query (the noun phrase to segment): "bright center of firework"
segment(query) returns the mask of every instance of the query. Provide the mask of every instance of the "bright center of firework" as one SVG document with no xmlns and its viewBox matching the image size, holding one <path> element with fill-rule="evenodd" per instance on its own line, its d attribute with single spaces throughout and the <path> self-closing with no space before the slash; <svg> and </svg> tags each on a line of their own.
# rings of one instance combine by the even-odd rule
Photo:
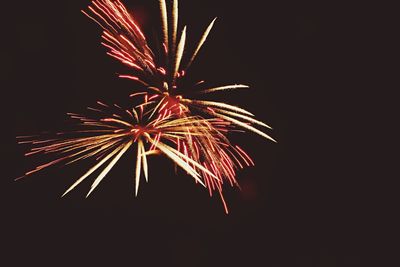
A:
<svg viewBox="0 0 400 267">
<path fill-rule="evenodd" d="M 152 129 L 148 128 L 150 127 L 145 127 L 141 126 L 137 125 L 139 126 L 135 126 L 132 130 L 131 128 L 131 132 L 133 136 L 133 137 L 135 140 L 144 135 L 144 134 L 148 134 L 150 133 Z"/>
<path fill-rule="evenodd" d="M 165 93 L 165 98 L 163 108 L 164 109 L 170 110 L 173 113 L 180 113 L 180 101 L 182 100 L 182 96 L 178 95 L 178 96 L 171 95 L 167 93 Z"/>
</svg>

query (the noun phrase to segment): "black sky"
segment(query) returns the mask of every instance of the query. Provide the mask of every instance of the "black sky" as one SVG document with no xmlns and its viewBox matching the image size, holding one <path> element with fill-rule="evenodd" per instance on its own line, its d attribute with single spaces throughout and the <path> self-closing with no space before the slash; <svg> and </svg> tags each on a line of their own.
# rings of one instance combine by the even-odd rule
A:
<svg viewBox="0 0 400 267">
<path fill-rule="evenodd" d="M 181 26 L 188 25 L 188 40 L 195 43 L 212 18 L 218 17 L 216 25 L 190 74 L 194 80 L 204 79 L 211 85 L 241 83 L 250 85 L 252 90 L 232 93 L 223 96 L 229 102 L 243 106 L 274 127 L 270 134 L 278 140 L 278 145 L 268 142 L 253 134 L 240 135 L 232 137 L 255 157 L 256 167 L 239 172 L 238 179 L 244 191 L 227 188 L 226 196 L 231 212 L 229 216 L 225 215 L 218 197 L 209 198 L 205 190 L 195 185 L 191 178 L 181 173 L 175 175 L 168 160 L 156 159 L 151 162 L 150 183 L 142 186 L 138 199 L 134 198 L 132 158 L 126 157 L 115 168 L 89 199 L 84 199 L 91 182 L 85 183 L 67 197 L 60 200 L 60 195 L 82 173 L 84 165 L 53 169 L 18 182 L 12 182 L 30 167 L 32 162 L 23 157 L 24 148 L 16 144 L 14 136 L 64 128 L 67 112 L 78 112 L 99 100 L 117 103 L 132 91 L 131 83 L 117 79 L 116 73 L 128 70 L 105 55 L 105 49 L 100 46 L 100 29 L 80 12 L 90 1 L 21 1 L 8 3 L 3 11 L 2 50 L 3 127 L 5 135 L 3 146 L 4 164 L 2 210 L 4 259 L 16 266 L 36 265 L 53 266 L 271 266 L 360 266 L 365 254 L 366 227 L 361 219 L 365 209 L 358 195 L 360 188 L 356 171 L 345 168 L 352 165 L 352 153 L 359 145 L 344 143 L 342 139 L 354 137 L 346 130 L 350 120 L 340 120 L 357 95 L 350 88 L 351 65 L 356 59 L 347 59 L 344 53 L 350 45 L 347 38 L 358 32 L 345 31 L 345 21 L 353 15 L 340 7 L 313 1 L 198 1 L 180 0 Z M 157 1 L 125 0 L 150 38 L 159 32 L 158 25 Z"/>
</svg>

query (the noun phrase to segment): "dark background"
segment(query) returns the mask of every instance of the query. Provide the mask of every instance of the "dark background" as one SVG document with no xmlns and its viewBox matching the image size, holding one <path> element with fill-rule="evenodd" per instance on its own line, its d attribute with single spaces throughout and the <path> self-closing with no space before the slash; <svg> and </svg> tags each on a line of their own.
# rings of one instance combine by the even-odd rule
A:
<svg viewBox="0 0 400 267">
<path fill-rule="evenodd" d="M 34 160 L 24 158 L 25 147 L 16 145 L 15 136 L 62 128 L 66 121 L 65 112 L 79 112 L 99 99 L 117 103 L 134 89 L 131 83 L 117 79 L 115 73 L 129 71 L 105 54 L 105 49 L 100 46 L 100 28 L 79 12 L 89 1 L 9 1 L 3 8 L 1 40 L 2 126 L 3 131 L 2 162 L 2 221 L 2 259 L 11 263 L 3 266 L 47 265 L 52 266 L 223 266 L 361 266 L 363 260 L 372 261 L 374 256 L 367 253 L 369 236 L 364 217 L 367 208 L 361 197 L 364 183 L 359 183 L 360 173 L 350 166 L 358 165 L 353 152 L 362 148 L 361 141 L 351 142 L 354 136 L 349 129 L 357 115 L 346 113 L 358 96 L 353 78 L 358 73 L 353 67 L 363 49 L 357 49 L 351 58 L 346 55 L 354 48 L 352 42 L 363 30 L 352 7 L 323 4 L 318 1 L 221 1 L 210 0 L 196 1 L 180 0 L 180 26 L 188 24 L 188 40 L 194 44 L 213 17 L 219 16 L 216 25 L 190 73 L 194 80 L 206 79 L 210 86 L 237 83 L 249 84 L 252 90 L 232 93 L 225 98 L 231 103 L 237 103 L 256 114 L 258 118 L 275 127 L 270 133 L 279 143 L 274 144 L 252 134 L 232 137 L 254 157 L 257 166 L 240 172 L 237 177 L 244 190 L 225 188 L 230 214 L 225 216 L 219 197 L 209 198 L 207 192 L 182 173 L 176 176 L 168 160 L 157 158 L 150 162 L 150 184 L 142 184 L 138 199 L 134 197 L 132 157 L 127 156 L 119 163 L 88 200 L 84 197 L 90 186 L 90 179 L 65 198 L 59 197 L 84 170 L 85 164 L 48 170 L 17 182 L 12 181 L 33 166 Z M 158 1 L 129 0 L 124 1 L 152 40 L 153 33 L 159 33 Z"/>
</svg>

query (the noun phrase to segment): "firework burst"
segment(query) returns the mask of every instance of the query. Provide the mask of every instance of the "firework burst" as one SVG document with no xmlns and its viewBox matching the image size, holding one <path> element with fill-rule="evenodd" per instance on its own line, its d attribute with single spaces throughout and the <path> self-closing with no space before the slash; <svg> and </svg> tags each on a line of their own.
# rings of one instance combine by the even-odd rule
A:
<svg viewBox="0 0 400 267">
<path fill-rule="evenodd" d="M 160 60 L 155 60 L 155 54 L 148 45 L 145 36 L 133 18 L 119 0 L 114 1 L 108 0 L 94 0 L 88 8 L 88 12 L 81 11 L 103 28 L 102 43 L 108 50 L 107 54 L 131 68 L 133 74 L 119 75 L 120 78 L 129 79 L 139 83 L 144 86 L 140 92 L 149 94 L 151 98 L 156 99 L 158 103 L 154 111 L 161 111 L 166 107 L 170 107 L 181 114 L 195 111 L 207 116 L 217 117 L 230 122 L 237 126 L 253 132 L 275 142 L 269 135 L 253 126 L 255 125 L 271 129 L 267 124 L 255 119 L 253 114 L 241 108 L 225 103 L 194 99 L 186 95 L 179 87 L 179 80 L 182 80 L 204 44 L 215 23 L 216 19 L 212 21 L 205 31 L 191 56 L 186 64 L 182 64 L 185 49 L 187 26 L 184 27 L 178 42 L 178 0 L 173 0 L 169 18 L 168 8 L 165 0 L 159 0 L 160 6 L 163 37 L 163 42 L 160 46 L 164 48 L 164 55 L 159 55 Z M 234 84 L 198 90 L 197 94 L 207 94 L 222 91 L 248 89 L 246 85 Z M 137 89 L 134 95 L 138 93 Z"/>
<path fill-rule="evenodd" d="M 139 84 L 130 96 L 134 100 L 140 100 L 140 104 L 124 108 L 117 105 L 110 106 L 98 101 L 96 108 L 89 108 L 93 115 L 68 114 L 71 118 L 79 121 L 80 130 L 57 134 L 54 138 L 46 139 L 40 137 L 19 137 L 19 143 L 32 145 L 27 155 L 55 155 L 54 160 L 41 165 L 26 173 L 23 177 L 37 172 L 57 164 L 69 164 L 94 158 L 95 164 L 64 192 L 64 196 L 99 169 L 101 173 L 96 177 L 87 196 L 89 196 L 128 150 L 136 149 L 135 192 L 137 196 L 141 177 L 148 181 L 148 157 L 154 155 L 163 155 L 171 159 L 173 163 L 193 177 L 195 181 L 208 189 L 210 196 L 217 190 L 228 214 L 228 209 L 222 193 L 222 187 L 225 182 L 233 186 L 238 186 L 236 179 L 236 171 L 246 166 L 251 166 L 255 163 L 244 150 L 229 141 L 228 136 L 231 132 L 248 130 L 270 140 L 276 141 L 256 126 L 271 129 L 268 125 L 254 118 L 253 114 L 246 110 L 223 102 L 209 101 L 194 98 L 180 86 L 192 64 L 195 60 L 213 27 L 216 19 L 209 24 L 190 57 L 185 61 L 183 57 L 185 51 L 187 26 L 183 28 L 179 37 L 178 10 L 178 0 L 173 0 L 169 7 L 165 0 L 159 0 L 161 15 L 162 34 L 161 53 L 156 54 L 150 47 L 143 32 L 133 17 L 119 0 L 94 0 L 83 13 L 98 24 L 103 30 L 101 44 L 108 49 L 107 54 L 127 66 L 131 73 L 118 75 L 122 78 L 131 80 Z M 195 93 L 199 95 L 229 90 L 248 89 L 246 85 L 237 84 L 200 89 Z M 193 85 L 193 88 L 201 88 L 203 81 Z"/>
<path fill-rule="evenodd" d="M 143 109 L 123 109 L 117 105 L 110 106 L 98 101 L 98 107 L 89 109 L 96 113 L 91 116 L 68 113 L 71 118 L 79 121 L 80 130 L 58 133 L 54 139 L 37 139 L 33 137 L 19 137 L 19 144 L 28 144 L 32 146 L 27 156 L 42 154 L 55 154 L 57 159 L 39 166 L 33 170 L 26 173 L 28 175 L 37 172 L 53 165 L 61 163 L 66 165 L 89 158 L 95 158 L 98 163 L 91 168 L 70 187 L 64 194 L 69 192 L 98 169 L 104 168 L 93 184 L 88 195 L 92 192 L 118 161 L 131 147 L 135 146 L 137 151 L 136 164 L 136 194 L 138 193 L 141 170 L 148 181 L 148 156 L 156 154 L 163 154 L 170 158 L 201 184 L 205 186 L 197 169 L 201 170 L 217 180 L 218 178 L 202 166 L 177 150 L 171 147 L 168 143 L 172 143 L 189 136 L 193 138 L 197 137 L 202 138 L 208 134 L 209 123 L 214 123 L 194 117 L 187 117 L 179 119 L 172 119 L 170 114 L 165 113 L 152 120 L 148 120 L 143 117 Z M 191 126 L 197 124 L 196 129 L 187 132 L 187 125 Z M 112 108 L 118 112 L 111 113 Z"/>
<path fill-rule="evenodd" d="M 85 160 L 94 159 L 95 164 L 90 168 L 71 186 L 67 189 L 63 196 L 71 191 L 82 182 L 97 171 L 101 170 L 100 174 L 96 177 L 87 196 L 89 196 L 128 150 L 136 149 L 135 195 L 138 194 L 140 179 L 142 174 L 148 182 L 148 157 L 154 155 L 164 155 L 172 160 L 178 166 L 194 178 L 196 182 L 208 188 L 211 195 L 213 190 L 219 190 L 226 210 L 226 206 L 222 193 L 223 177 L 228 177 L 232 186 L 237 184 L 235 177 L 235 170 L 245 164 L 249 164 L 240 148 L 232 145 L 223 133 L 229 130 L 229 124 L 217 119 L 206 119 L 197 116 L 187 117 L 177 117 L 171 112 L 167 110 L 150 119 L 149 112 L 146 107 L 150 102 L 145 102 L 131 109 L 124 109 L 118 105 L 108 105 L 98 101 L 96 106 L 87 108 L 91 114 L 87 115 L 68 113 L 70 118 L 78 121 L 78 129 L 70 132 L 60 132 L 51 138 L 45 139 L 40 136 L 24 136 L 18 137 L 20 144 L 30 145 L 30 151 L 24 155 L 29 156 L 55 156 L 54 160 L 45 163 L 26 173 L 19 179 L 55 165 L 68 165 Z"/>
</svg>

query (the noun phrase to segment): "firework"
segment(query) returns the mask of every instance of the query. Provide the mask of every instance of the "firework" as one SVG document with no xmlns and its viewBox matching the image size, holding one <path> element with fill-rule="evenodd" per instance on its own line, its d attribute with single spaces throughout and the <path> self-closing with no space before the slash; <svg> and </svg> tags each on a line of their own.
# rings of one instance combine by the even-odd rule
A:
<svg viewBox="0 0 400 267">
<path fill-rule="evenodd" d="M 89 196 L 128 150 L 136 149 L 135 188 L 135 196 L 138 192 L 141 176 L 148 182 L 148 157 L 154 155 L 163 155 L 171 159 L 173 163 L 193 177 L 195 181 L 208 189 L 210 196 L 217 190 L 228 214 L 228 209 L 221 190 L 225 182 L 233 186 L 239 186 L 236 180 L 236 171 L 246 166 L 254 165 L 253 159 L 241 148 L 231 143 L 228 138 L 229 133 L 247 130 L 273 141 L 276 141 L 256 126 L 271 129 L 268 125 L 254 118 L 253 114 L 242 108 L 221 102 L 196 99 L 183 89 L 181 85 L 190 67 L 199 53 L 215 23 L 215 18 L 208 26 L 188 60 L 184 60 L 187 26 L 183 28 L 179 37 L 178 10 L 178 0 L 173 0 L 169 7 L 165 0 L 159 0 L 161 14 L 162 34 L 161 53 L 156 54 L 150 47 L 142 30 L 123 4 L 118 0 L 94 0 L 83 13 L 98 24 L 103 30 L 101 44 L 107 48 L 107 54 L 127 66 L 132 73 L 119 75 L 120 78 L 128 79 L 140 84 L 130 96 L 134 100 L 140 99 L 140 104 L 124 108 L 117 105 L 107 105 L 98 101 L 96 108 L 89 108 L 93 115 L 68 114 L 71 118 L 79 121 L 80 130 L 60 133 L 49 139 L 38 137 L 19 137 L 19 143 L 32 145 L 27 155 L 53 155 L 56 159 L 45 163 L 26 173 L 23 177 L 58 164 L 68 165 L 73 163 L 91 159 L 96 163 L 74 183 L 63 195 L 67 194 L 96 171 L 102 170 L 95 179 L 87 196 Z M 237 84 L 202 89 L 195 91 L 199 95 L 231 90 L 248 89 L 246 85 Z M 205 83 L 202 81 L 192 86 L 198 88 Z"/>
<path fill-rule="evenodd" d="M 140 90 L 144 93 L 149 93 L 150 97 L 158 99 L 158 105 L 154 108 L 157 112 L 160 107 L 173 106 L 182 116 L 183 112 L 199 112 L 203 115 L 220 118 L 237 126 L 253 132 L 275 142 L 275 140 L 267 134 L 252 125 L 273 129 L 266 124 L 255 119 L 253 114 L 241 108 L 225 103 L 194 99 L 183 92 L 179 86 L 179 81 L 183 79 L 205 42 L 214 25 L 216 18 L 212 21 L 205 31 L 186 65 L 181 63 L 185 48 L 187 27 L 184 27 L 178 42 L 178 0 L 173 0 L 169 19 L 168 14 L 168 8 L 165 0 L 159 0 L 160 6 L 163 37 L 163 42 L 160 46 L 164 48 L 164 55 L 159 55 L 159 61 L 155 60 L 155 54 L 148 45 L 145 36 L 134 19 L 120 1 L 102 0 L 94 0 L 88 8 L 89 12 L 81 11 L 103 28 L 102 43 L 108 50 L 107 54 L 131 68 L 134 74 L 120 75 L 118 77 L 136 81 L 145 87 Z M 246 85 L 235 84 L 198 90 L 197 94 L 205 94 L 223 91 L 242 89 L 249 89 Z M 169 26 L 168 21 L 173 22 Z"/>
<path fill-rule="evenodd" d="M 186 117 L 173 120 L 171 114 L 165 113 L 150 121 L 144 118 L 143 109 L 123 109 L 116 105 L 112 106 L 118 112 L 110 113 L 111 106 L 98 102 L 99 107 L 89 109 L 96 112 L 95 116 L 88 116 L 71 113 L 67 114 L 73 119 L 79 120 L 80 130 L 69 132 L 57 133 L 56 138 L 44 140 L 31 137 L 19 137 L 19 144 L 28 144 L 32 146 L 27 156 L 42 154 L 50 155 L 55 154 L 57 159 L 39 166 L 33 170 L 26 173 L 25 176 L 42 170 L 56 164 L 63 164 L 68 165 L 72 163 L 91 158 L 95 158 L 97 163 L 75 182 L 64 194 L 65 195 L 97 170 L 103 167 L 102 171 L 95 180 L 88 195 L 93 191 L 119 160 L 131 147 L 135 146 L 137 151 L 136 164 L 136 196 L 139 188 L 141 170 L 148 181 L 148 156 L 156 154 L 164 154 L 194 178 L 200 184 L 205 185 L 198 170 L 200 170 L 214 179 L 220 179 L 204 167 L 186 155 L 173 148 L 169 144 L 188 137 L 200 139 L 205 138 L 213 138 L 209 131 L 209 124 L 214 122 L 194 117 Z M 189 131 L 187 126 L 191 126 L 196 123 L 196 128 Z"/>
</svg>

